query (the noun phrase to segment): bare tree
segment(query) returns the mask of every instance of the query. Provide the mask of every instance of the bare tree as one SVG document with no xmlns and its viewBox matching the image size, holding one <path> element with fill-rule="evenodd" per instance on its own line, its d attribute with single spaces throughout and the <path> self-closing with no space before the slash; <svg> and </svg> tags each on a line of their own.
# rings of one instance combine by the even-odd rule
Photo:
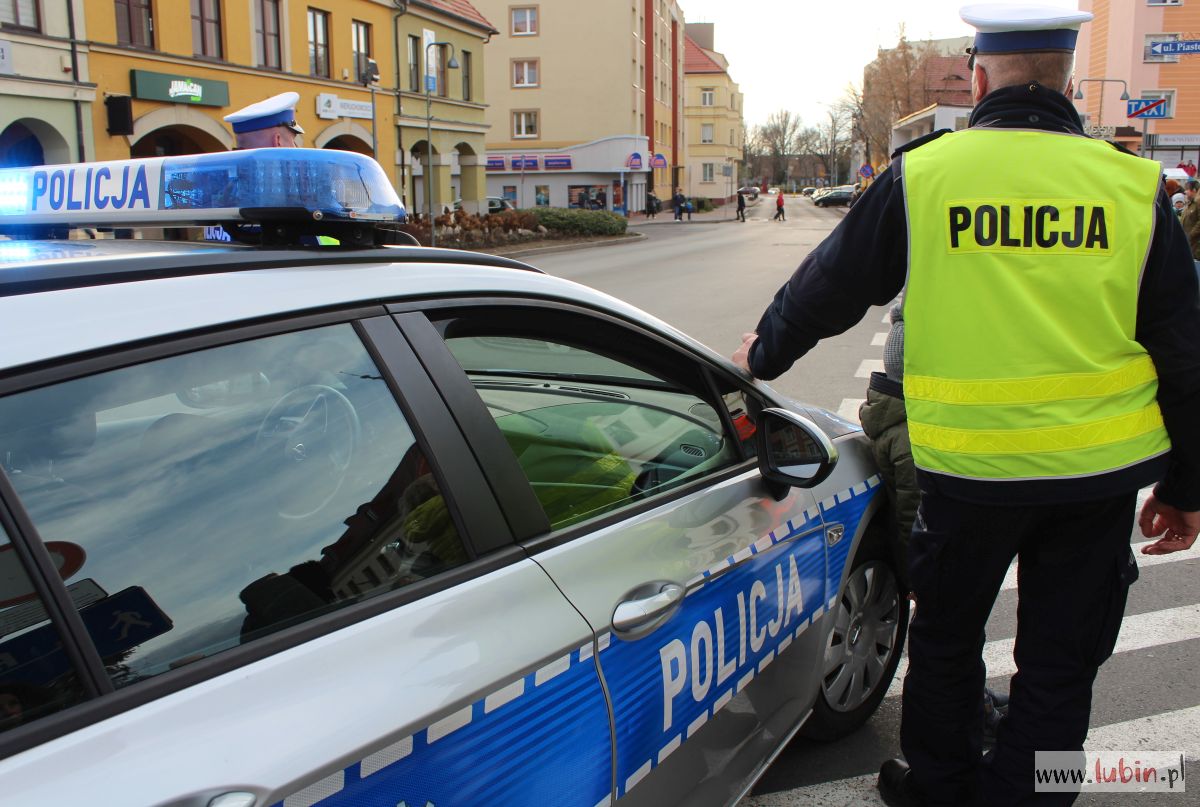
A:
<svg viewBox="0 0 1200 807">
<path fill-rule="evenodd" d="M 892 126 L 897 120 L 927 106 L 936 99 L 935 92 L 926 84 L 929 60 L 938 54 L 935 46 L 929 41 L 911 42 L 906 39 L 904 25 L 898 30 L 898 43 L 895 48 L 878 51 L 876 60 L 865 67 L 861 92 L 852 88 L 844 100 L 855 108 L 855 124 L 866 148 L 868 161 L 877 162 L 888 158 Z"/>
<path fill-rule="evenodd" d="M 849 162 L 852 125 L 854 114 L 853 106 L 844 102 L 838 102 L 828 107 L 825 120 L 813 127 L 809 136 L 813 155 L 817 157 L 824 166 L 831 183 L 836 184 L 841 179 L 847 179 L 850 175 Z"/>
<path fill-rule="evenodd" d="M 786 110 L 781 110 L 769 116 L 767 123 L 756 130 L 756 136 L 761 138 L 765 153 L 769 160 L 771 181 L 776 183 L 784 181 L 787 172 L 788 158 L 797 153 L 797 139 L 802 127 L 800 116 Z"/>
</svg>

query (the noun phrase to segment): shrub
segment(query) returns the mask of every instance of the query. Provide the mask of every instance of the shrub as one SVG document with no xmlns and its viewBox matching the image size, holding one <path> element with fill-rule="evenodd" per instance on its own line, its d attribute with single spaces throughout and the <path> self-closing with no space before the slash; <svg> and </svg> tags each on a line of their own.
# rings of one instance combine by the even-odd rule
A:
<svg viewBox="0 0 1200 807">
<path fill-rule="evenodd" d="M 626 232 L 627 222 L 625 218 L 612 212 L 575 209 L 541 207 L 516 212 L 533 216 L 537 223 L 544 227 L 554 236 L 565 237 L 600 235 L 620 235 Z"/>
</svg>

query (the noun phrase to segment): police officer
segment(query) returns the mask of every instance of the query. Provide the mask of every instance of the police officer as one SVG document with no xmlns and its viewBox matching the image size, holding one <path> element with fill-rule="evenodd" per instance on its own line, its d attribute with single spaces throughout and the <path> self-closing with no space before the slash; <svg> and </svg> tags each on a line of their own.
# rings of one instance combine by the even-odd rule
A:
<svg viewBox="0 0 1200 807">
<path fill-rule="evenodd" d="M 237 149 L 276 147 L 297 147 L 301 145 L 298 136 L 305 132 L 295 119 L 295 109 L 300 97 L 297 92 L 284 92 L 245 107 L 224 117 L 225 121 L 231 124 L 235 135 Z"/>
<path fill-rule="evenodd" d="M 1200 295 L 1188 243 L 1162 187 L 1159 165 L 1085 136 L 1069 95 L 1077 30 L 1092 14 L 1059 8 L 987 4 L 964 7 L 961 17 L 977 28 L 971 61 L 974 108 L 967 130 L 931 134 L 900 149 L 887 169 L 781 289 L 733 359 L 761 379 L 777 378 L 821 339 L 850 329 L 872 305 L 887 305 L 905 285 L 906 342 L 903 387 L 922 500 L 910 544 L 910 578 L 918 603 L 909 636 L 910 669 L 904 683 L 900 759 L 882 764 L 878 785 L 888 805 L 1018 804 L 1033 798 L 1035 751 L 1080 751 L 1087 733 L 1094 675 L 1114 646 L 1136 565 L 1129 546 L 1139 487 L 1156 484 L 1138 519 L 1152 555 L 1190 548 L 1200 527 Z M 983 628 L 1013 557 L 1019 560 L 1017 633 L 1009 715 L 1000 725 L 996 748 L 981 762 Z M 1077 794 L 1040 793 L 1045 803 L 1072 803 Z"/>
</svg>

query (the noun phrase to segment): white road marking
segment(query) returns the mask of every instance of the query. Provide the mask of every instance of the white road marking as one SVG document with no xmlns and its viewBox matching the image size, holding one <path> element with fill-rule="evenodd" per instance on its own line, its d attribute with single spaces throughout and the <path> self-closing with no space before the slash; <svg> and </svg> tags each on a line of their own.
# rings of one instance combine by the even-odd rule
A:
<svg viewBox="0 0 1200 807">
<path fill-rule="evenodd" d="M 880 333 L 876 333 L 873 338 L 871 344 L 873 346 L 883 346 L 885 345 L 888 334 L 887 332 L 882 332 Z"/>
<path fill-rule="evenodd" d="M 1143 555 L 1139 549 L 1146 543 L 1133 544 L 1133 550 L 1139 569 L 1181 561 L 1194 560 L 1200 558 L 1200 540 L 1189 549 L 1166 555 Z M 1012 590 L 1017 588 L 1017 564 L 1014 563 L 1007 572 L 1001 590 Z"/>
<path fill-rule="evenodd" d="M 859 424 L 859 407 L 865 402 L 865 398 L 844 398 L 837 410 L 836 414 L 845 419 Z"/>
<path fill-rule="evenodd" d="M 1160 645 L 1191 640 L 1200 638 L 1200 603 L 1160 610 L 1124 617 L 1114 654 L 1133 652 Z M 1017 671 L 1013 657 L 1014 637 L 986 642 L 984 647 L 983 656 L 989 678 L 1010 676 Z M 887 697 L 897 697 L 901 694 L 903 678 L 907 670 L 907 654 L 901 660 L 893 680 L 888 690 Z"/>
<path fill-rule="evenodd" d="M 882 360 L 863 360 L 855 374 L 855 378 L 869 378 L 872 372 L 884 372 L 884 365 Z"/>
</svg>

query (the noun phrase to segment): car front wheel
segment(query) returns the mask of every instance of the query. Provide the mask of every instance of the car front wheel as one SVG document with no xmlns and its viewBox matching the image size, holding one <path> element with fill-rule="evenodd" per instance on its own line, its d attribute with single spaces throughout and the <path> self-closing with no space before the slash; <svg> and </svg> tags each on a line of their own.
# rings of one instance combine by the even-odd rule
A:
<svg viewBox="0 0 1200 807">
<path fill-rule="evenodd" d="M 863 559 L 855 565 L 833 615 L 834 626 L 827 640 L 823 663 L 821 691 L 803 731 L 804 736 L 823 741 L 839 739 L 861 726 L 875 711 L 884 697 L 899 663 L 909 616 L 909 602 L 900 589 L 894 569 L 887 560 L 876 557 Z"/>
</svg>

